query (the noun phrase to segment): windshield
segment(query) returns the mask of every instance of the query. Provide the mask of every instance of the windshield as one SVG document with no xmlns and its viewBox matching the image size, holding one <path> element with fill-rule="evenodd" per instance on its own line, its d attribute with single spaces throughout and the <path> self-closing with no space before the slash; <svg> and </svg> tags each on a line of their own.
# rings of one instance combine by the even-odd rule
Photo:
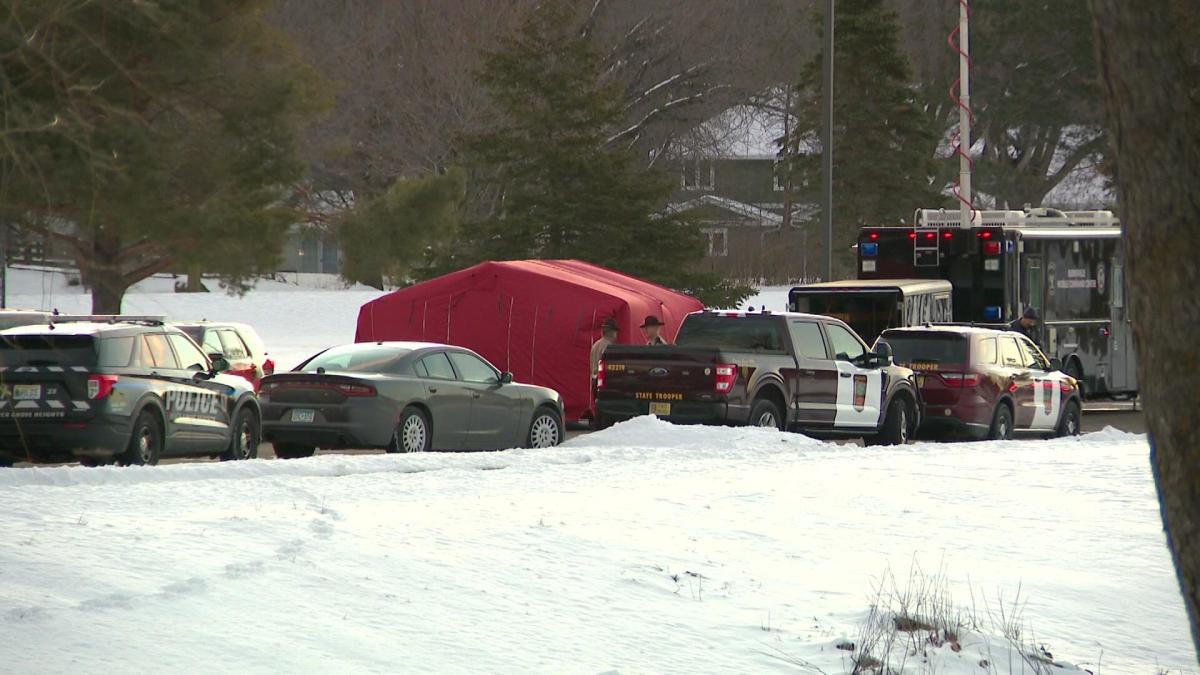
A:
<svg viewBox="0 0 1200 675">
<path fill-rule="evenodd" d="M 0 336 L 0 366 L 12 367 L 31 366 L 78 366 L 88 367 L 96 365 L 97 358 L 92 335 L 49 335 L 22 335 Z"/>
<path fill-rule="evenodd" d="M 781 330 L 782 322 L 770 316 L 729 317 L 712 314 L 695 314 L 687 317 L 683 323 L 677 336 L 676 346 L 696 346 L 718 348 L 739 351 L 766 351 L 781 352 L 785 351 L 785 344 Z"/>
<path fill-rule="evenodd" d="M 901 326 L 900 313 L 898 308 L 899 296 L 898 292 L 865 292 L 857 291 L 835 292 L 806 292 L 800 290 L 792 292 L 790 299 L 791 311 L 828 316 L 840 319 L 847 324 L 869 344 L 884 330 Z"/>
<path fill-rule="evenodd" d="M 963 367 L 967 362 L 968 343 L 965 336 L 951 333 L 915 332 L 888 332 L 880 337 L 880 342 L 884 342 L 891 346 L 895 362 L 916 369 L 926 368 L 943 369 L 948 365 Z"/>
<path fill-rule="evenodd" d="M 409 349 L 385 345 L 370 345 L 356 344 L 332 348 L 312 358 L 299 369 L 303 372 L 315 372 L 320 368 L 326 371 L 357 372 L 385 372 L 393 370 L 397 362 L 412 350 Z"/>
</svg>

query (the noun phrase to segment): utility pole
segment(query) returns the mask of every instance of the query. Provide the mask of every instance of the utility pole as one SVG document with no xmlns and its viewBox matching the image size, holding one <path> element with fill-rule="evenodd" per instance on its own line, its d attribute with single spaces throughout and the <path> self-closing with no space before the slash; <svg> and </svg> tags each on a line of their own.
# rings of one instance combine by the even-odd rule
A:
<svg viewBox="0 0 1200 675">
<path fill-rule="evenodd" d="M 823 60 L 824 82 L 822 97 L 823 126 L 822 133 L 822 169 L 823 179 L 821 212 L 826 238 L 826 246 L 825 281 L 833 281 L 833 113 L 835 0 L 827 0 L 824 19 L 824 55 Z"/>
<path fill-rule="evenodd" d="M 0 308 L 7 308 L 7 277 L 8 255 L 9 226 L 7 222 L 0 220 Z"/>
<path fill-rule="evenodd" d="M 963 228 L 971 228 L 973 219 L 973 207 L 971 179 L 972 167 L 969 155 L 972 144 L 971 138 L 970 77 L 969 25 L 970 9 L 967 0 L 961 0 L 960 5 L 959 30 L 959 64 L 960 68 L 959 97 L 960 101 L 959 112 L 960 140 L 962 150 L 959 154 L 960 170 L 959 185 L 961 209 L 961 224 Z"/>
</svg>

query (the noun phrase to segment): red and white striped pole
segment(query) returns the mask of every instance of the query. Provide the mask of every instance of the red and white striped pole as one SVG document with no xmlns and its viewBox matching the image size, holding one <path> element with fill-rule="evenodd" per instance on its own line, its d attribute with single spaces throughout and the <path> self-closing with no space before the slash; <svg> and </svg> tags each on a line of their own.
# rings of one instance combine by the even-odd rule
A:
<svg viewBox="0 0 1200 675">
<path fill-rule="evenodd" d="M 969 0 L 959 0 L 960 17 L 958 26 L 950 35 L 947 41 L 950 46 L 959 56 L 959 78 L 951 87 L 949 95 L 959 109 L 959 127 L 952 139 L 955 154 L 959 157 L 960 168 L 959 177 L 952 189 L 954 195 L 960 203 L 961 211 L 961 226 L 969 229 L 975 216 L 973 204 L 971 182 L 973 163 L 969 155 L 971 147 L 971 126 L 974 118 L 970 108 L 970 93 L 969 80 L 971 63 L 969 45 L 969 29 L 970 9 Z"/>
</svg>

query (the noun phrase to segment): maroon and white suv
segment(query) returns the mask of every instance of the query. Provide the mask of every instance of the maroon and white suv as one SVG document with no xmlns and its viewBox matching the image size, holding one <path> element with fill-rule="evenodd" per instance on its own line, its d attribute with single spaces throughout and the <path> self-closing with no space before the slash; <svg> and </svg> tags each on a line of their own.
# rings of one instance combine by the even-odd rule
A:
<svg viewBox="0 0 1200 675">
<path fill-rule="evenodd" d="M 1079 435 L 1082 411 L 1080 386 L 1075 379 L 1059 370 L 1059 364 L 1050 360 L 1025 336 L 1015 332 L 962 326 L 927 326 L 886 330 L 878 340 L 891 346 L 895 362 L 916 371 L 922 403 L 920 434 L 927 437 L 955 437 L 1007 439 L 1017 435 Z"/>
</svg>

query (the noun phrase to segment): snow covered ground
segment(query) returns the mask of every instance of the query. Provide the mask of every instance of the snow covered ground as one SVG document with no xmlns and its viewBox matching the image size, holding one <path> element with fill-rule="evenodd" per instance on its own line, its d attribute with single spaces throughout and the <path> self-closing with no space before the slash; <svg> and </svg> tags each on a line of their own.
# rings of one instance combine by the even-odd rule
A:
<svg viewBox="0 0 1200 675">
<path fill-rule="evenodd" d="M 846 640 L 858 643 L 877 582 L 890 571 L 902 591 L 915 560 L 927 573 L 944 572 L 950 594 L 977 619 L 956 641 L 908 658 L 904 673 L 1035 672 L 1002 635 L 997 615 L 1023 605 L 1023 639 L 1100 673 L 1155 673 L 1157 668 L 1195 668 L 1186 621 L 1163 540 L 1144 437 L 1108 431 L 1076 439 L 873 448 L 836 445 L 767 430 L 682 427 L 643 417 L 549 450 L 467 454 L 324 456 L 303 460 L 89 469 L 70 467 L 0 470 L 0 662 L 10 672 L 665 672 L 692 673 L 805 672 L 850 672 L 852 653 L 835 648 Z"/>
<path fill-rule="evenodd" d="M 260 280 L 253 291 L 243 297 L 229 296 L 212 280 L 205 280 L 212 292 L 191 294 L 174 292 L 175 279 L 167 275 L 156 276 L 133 286 L 123 300 L 123 312 L 127 314 L 164 315 L 173 320 L 194 320 L 203 319 L 244 322 L 254 327 L 263 339 L 271 356 L 281 369 L 289 369 L 320 349 L 353 340 L 359 307 L 364 303 L 379 296 L 382 292 L 363 286 L 348 288 L 334 275 L 288 274 L 285 281 Z M 64 272 L 9 268 L 7 306 L 24 309 L 59 310 L 63 313 L 91 313 L 91 297 L 83 288 L 67 284 L 70 275 Z"/>
</svg>

